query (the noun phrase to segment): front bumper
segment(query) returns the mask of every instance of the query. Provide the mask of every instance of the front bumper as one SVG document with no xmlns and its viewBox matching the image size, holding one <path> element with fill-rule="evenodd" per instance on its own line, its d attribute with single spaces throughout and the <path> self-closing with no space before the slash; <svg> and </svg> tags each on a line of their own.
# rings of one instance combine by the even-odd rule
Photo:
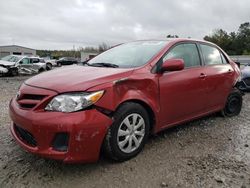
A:
<svg viewBox="0 0 250 188">
<path fill-rule="evenodd" d="M 11 132 L 16 141 L 26 150 L 32 153 L 48 158 L 59 160 L 61 160 L 66 163 L 85 162 L 94 162 L 98 160 L 101 146 L 108 128 L 112 123 L 112 119 L 98 111 L 94 109 L 72 113 L 51 112 L 27 110 L 20 108 L 19 105 L 14 98 L 10 103 L 9 113 L 13 122 L 11 126 Z M 67 151 L 58 151 L 52 146 L 56 135 L 61 133 L 67 133 L 69 136 Z M 21 137 L 15 127 L 17 126 L 24 130 L 29 134 L 32 135 L 36 143 L 34 146 Z"/>
<path fill-rule="evenodd" d="M 4 74 L 8 73 L 9 70 L 7 68 L 3 67 L 0 65 L 0 74 Z"/>
<path fill-rule="evenodd" d="M 241 81 L 236 84 L 238 85 L 236 85 L 239 90 L 244 91 L 250 91 L 250 85 L 248 85 L 246 81 L 242 80 Z"/>
</svg>

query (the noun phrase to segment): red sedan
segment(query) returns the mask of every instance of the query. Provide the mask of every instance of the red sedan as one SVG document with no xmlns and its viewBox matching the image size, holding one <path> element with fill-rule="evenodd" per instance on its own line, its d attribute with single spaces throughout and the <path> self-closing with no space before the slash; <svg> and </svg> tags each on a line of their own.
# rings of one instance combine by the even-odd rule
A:
<svg viewBox="0 0 250 188">
<path fill-rule="evenodd" d="M 178 124 L 192 120 L 219 111 L 225 116 L 232 116 L 240 114 L 242 103 L 242 96 L 236 87 L 239 78 L 240 72 L 236 64 L 230 60 L 226 53 L 216 45 L 203 41 L 184 39 L 174 39 L 170 40 L 159 40 L 137 41 L 119 45 L 95 57 L 83 65 L 62 68 L 40 74 L 25 81 L 20 88 L 16 97 L 11 100 L 9 110 L 12 121 L 11 132 L 15 139 L 23 148 L 32 153 L 70 163 L 75 162 L 93 162 L 98 160 L 101 148 L 109 158 L 119 161 L 127 160 L 137 155 L 143 148 L 149 135 Z"/>
</svg>

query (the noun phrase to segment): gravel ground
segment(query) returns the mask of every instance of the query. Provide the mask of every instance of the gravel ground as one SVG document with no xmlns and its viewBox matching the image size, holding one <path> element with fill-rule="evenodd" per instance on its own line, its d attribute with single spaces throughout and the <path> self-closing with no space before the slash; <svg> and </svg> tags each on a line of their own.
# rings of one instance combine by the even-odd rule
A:
<svg viewBox="0 0 250 188">
<path fill-rule="evenodd" d="M 15 143 L 10 134 L 9 129 L 10 120 L 8 114 L 8 102 L 15 94 L 20 84 L 29 77 L 22 76 L 14 78 L 0 77 L 0 183 L 0 187 L 105 187 L 198 187 L 237 187 L 242 188 L 250 187 L 250 93 L 244 96 L 244 102 L 242 111 L 239 116 L 231 118 L 224 118 L 215 114 L 204 118 L 169 129 L 155 136 L 151 137 L 142 153 L 135 158 L 129 161 L 121 163 L 115 163 L 101 158 L 96 164 L 90 164 L 66 165 L 56 161 L 48 160 L 35 156 L 24 151 Z"/>
</svg>

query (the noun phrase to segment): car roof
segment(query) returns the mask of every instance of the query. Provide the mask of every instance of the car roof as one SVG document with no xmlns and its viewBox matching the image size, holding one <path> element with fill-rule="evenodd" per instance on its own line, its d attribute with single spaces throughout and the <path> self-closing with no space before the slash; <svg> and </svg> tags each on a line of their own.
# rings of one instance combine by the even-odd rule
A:
<svg viewBox="0 0 250 188">
<path fill-rule="evenodd" d="M 162 41 L 177 42 L 187 42 L 185 41 L 189 42 L 187 41 L 192 42 L 198 42 L 211 44 L 215 45 L 214 44 L 208 41 L 198 39 L 188 38 L 162 38 L 158 39 L 150 39 L 140 40 L 132 41 L 130 42 L 143 41 Z"/>
</svg>

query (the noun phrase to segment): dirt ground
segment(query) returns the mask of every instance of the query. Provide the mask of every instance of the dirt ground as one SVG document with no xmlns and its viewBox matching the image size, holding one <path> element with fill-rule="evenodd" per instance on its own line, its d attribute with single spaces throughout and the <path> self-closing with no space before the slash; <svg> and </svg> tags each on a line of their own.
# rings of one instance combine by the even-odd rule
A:
<svg viewBox="0 0 250 188">
<path fill-rule="evenodd" d="M 56 161 L 48 160 L 35 156 L 26 152 L 17 145 L 11 137 L 9 129 L 10 119 L 8 115 L 8 105 L 9 101 L 16 93 L 20 84 L 29 77 L 22 76 L 13 78 L 0 77 L 0 187 L 105 187 L 198 187 L 237 187 L 242 188 L 250 187 L 250 93 L 244 96 L 244 102 L 242 111 L 239 116 L 231 118 L 224 118 L 217 115 L 214 115 L 169 129 L 155 136 L 150 138 L 143 152 L 133 159 L 129 161 L 121 163 L 115 163 L 102 158 L 96 164 L 82 164 L 66 165 Z"/>
</svg>

